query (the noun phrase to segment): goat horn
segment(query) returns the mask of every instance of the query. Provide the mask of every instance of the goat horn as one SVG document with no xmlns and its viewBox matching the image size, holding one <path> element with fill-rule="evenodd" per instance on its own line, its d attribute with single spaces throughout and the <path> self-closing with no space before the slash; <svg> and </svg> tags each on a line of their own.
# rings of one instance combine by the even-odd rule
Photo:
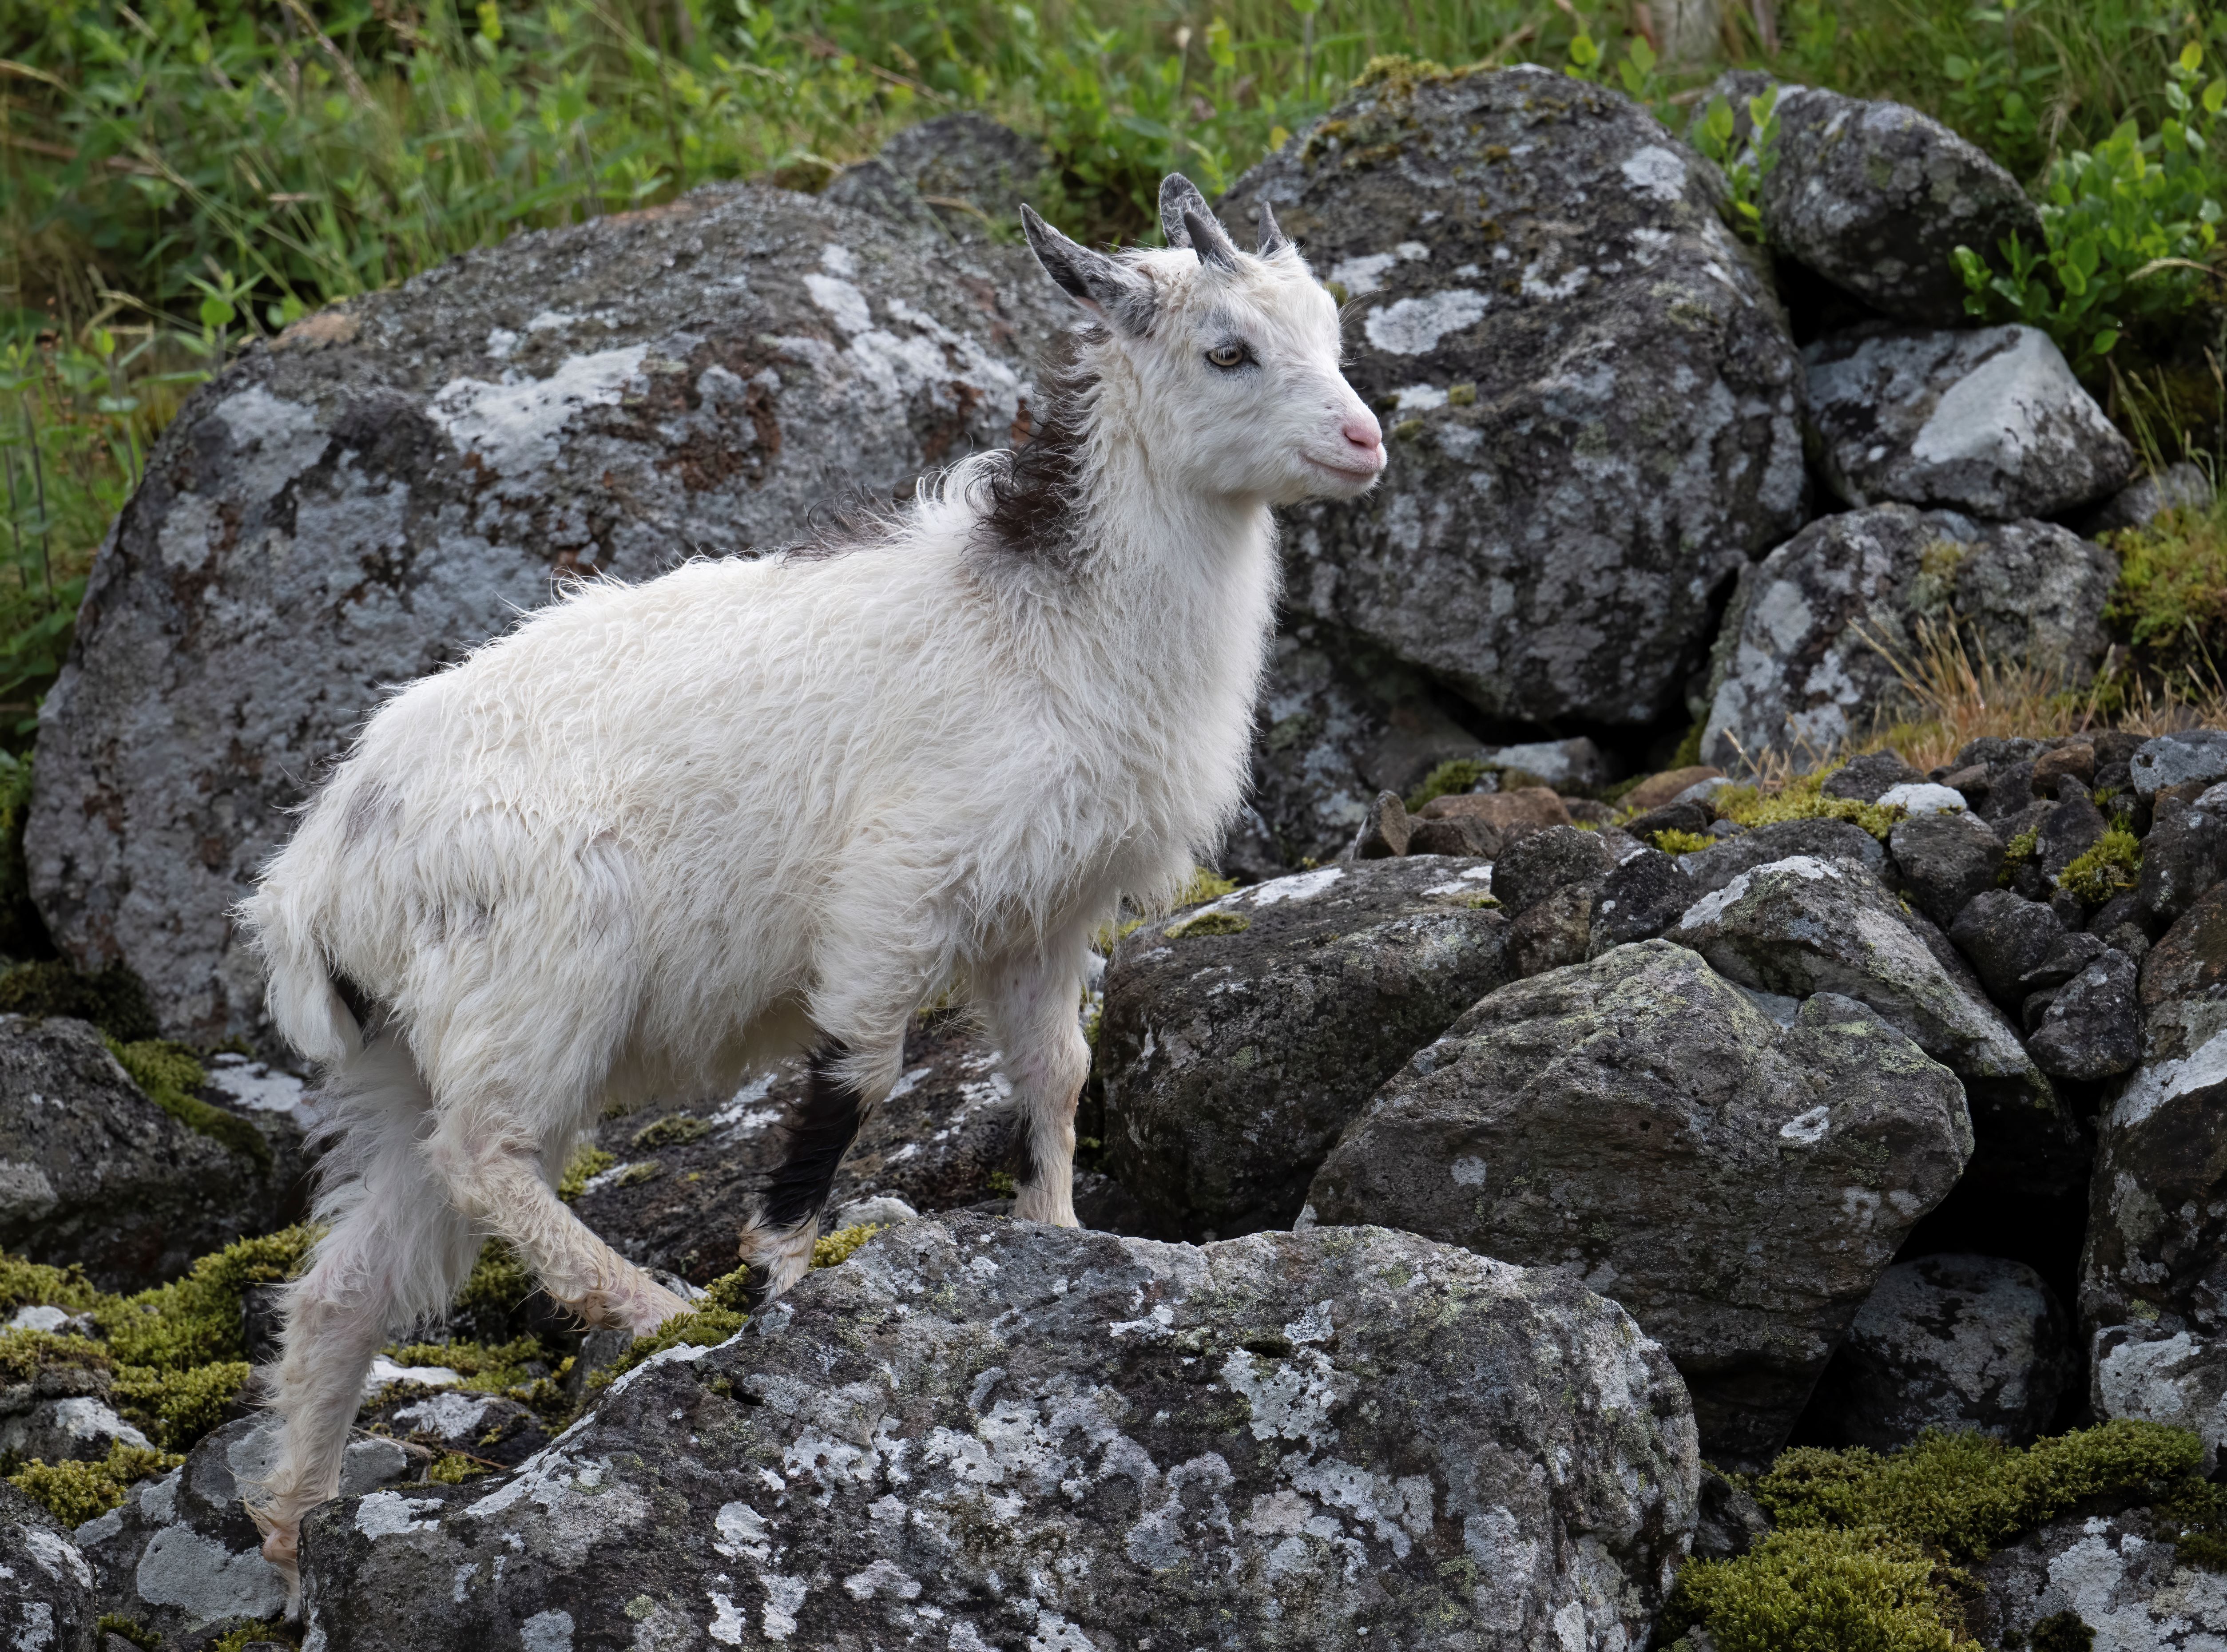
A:
<svg viewBox="0 0 2227 1652">
<path fill-rule="evenodd" d="M 1259 256 L 1266 258 L 1280 252 L 1289 245 L 1287 238 L 1282 233 L 1269 203 L 1265 199 L 1259 203 Z"/>
<path fill-rule="evenodd" d="M 1237 249 L 1218 221 L 1209 214 L 1186 208 L 1183 220 L 1188 233 L 1188 243 L 1196 253 L 1201 264 L 1226 270 L 1237 269 Z"/>
</svg>

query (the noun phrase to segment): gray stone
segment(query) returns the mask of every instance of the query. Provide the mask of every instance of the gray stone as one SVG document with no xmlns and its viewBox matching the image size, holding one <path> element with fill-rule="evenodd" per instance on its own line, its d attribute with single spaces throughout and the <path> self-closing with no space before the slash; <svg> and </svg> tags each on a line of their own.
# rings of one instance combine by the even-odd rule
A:
<svg viewBox="0 0 2227 1652">
<path fill-rule="evenodd" d="M 548 1444 L 551 1435 L 540 1415 L 518 1401 L 498 1395 L 445 1387 L 431 1393 L 412 1392 L 364 1409 L 356 1419 L 359 1429 L 399 1439 L 435 1453 L 461 1453 L 488 1465 L 515 1466 Z"/>
<path fill-rule="evenodd" d="M 1554 1273 L 1522 1270 L 1384 1230 L 1257 1234 L 1200 1249 L 959 1215 L 905 1225 L 818 1273 L 719 1348 L 674 1349 L 625 1377 L 563 1440 L 507 1479 L 341 1501 L 311 1515 L 303 1549 L 310 1636 L 334 1652 L 421 1652 L 461 1645 L 728 1645 L 1103 1648 L 1504 1649 L 1642 1644 L 1692 1530 L 1700 1466 L 1688 1403 L 1669 1364 L 1621 1310 Z"/>
<path fill-rule="evenodd" d="M 1840 497 L 1857 507 L 1892 502 L 1953 509 L 1997 520 L 2054 516 L 2110 493 L 2125 481 L 2134 466 L 2134 450 L 2080 384 L 2050 337 L 2033 327 L 2007 326 L 1971 330 L 1862 328 L 1820 339 L 1805 348 L 1809 411 L 1826 477 Z"/>
<path fill-rule="evenodd" d="M 1283 869 L 1306 858 L 1327 863 L 1353 842 L 1372 798 L 1380 792 L 1410 793 L 1441 762 L 1481 756 L 1481 745 L 1433 702 L 1425 678 L 1369 646 L 1304 619 L 1289 620 L 1275 640 L 1258 711 L 1253 756 L 1254 802 L 1275 839 Z"/>
<path fill-rule="evenodd" d="M 93 1571 L 56 1521 L 44 1510 L 11 1486 L 0 1482 L 0 1644 L 27 1652 L 93 1652 L 98 1642 Z"/>
<path fill-rule="evenodd" d="M 1729 768 L 1771 750 L 1815 760 L 1860 733 L 1866 721 L 1918 711 L 1884 647 L 1909 667 L 1930 632 L 1941 636 L 1953 619 L 1964 642 L 2000 666 L 2024 666 L 2045 679 L 2085 683 L 2108 644 L 2101 616 L 2117 575 L 2116 559 L 2103 548 L 2046 522 L 1984 524 L 1960 515 L 1894 505 L 1823 517 L 1773 552 L 1743 584 L 1726 626 L 1738 640 L 1725 658 L 1701 743 L 1705 760 Z"/>
<path fill-rule="evenodd" d="M 1676 707 L 1714 629 L 1714 607 L 1738 570 L 1803 520 L 1800 365 L 1769 284 L 1722 222 L 1708 169 L 1643 110 L 1616 92 L 1528 67 L 1427 76 L 1382 75 L 1240 180 L 1221 209 L 1232 227 L 1248 234 L 1258 204 L 1269 203 L 1321 277 L 1353 305 L 1347 375 L 1388 424 L 1393 455 L 1383 483 L 1365 501 L 1294 509 L 1286 534 L 1286 602 L 1295 613 L 1336 622 L 1436 675 L 1490 717 L 1539 723 L 1650 724 Z"/>
<path fill-rule="evenodd" d="M 2192 802 L 2170 796 L 2156 797 L 2150 829 L 2144 841 L 2134 906 L 2139 918 L 2154 933 L 2163 931 L 2227 876 L 2227 785 L 2212 785 Z"/>
<path fill-rule="evenodd" d="M 76 1528 L 73 1540 L 93 1566 L 98 1611 L 121 1615 L 170 1642 L 237 1619 L 275 1619 L 287 1604 L 285 1579 L 261 1554 L 261 1537 L 240 1502 L 245 1484 L 275 1467 L 278 1440 L 274 1419 L 262 1414 L 231 1422 L 202 1438 L 179 1469 L 134 1486 L 121 1506 Z M 357 1438 L 347 1446 L 340 1488 L 342 1496 L 359 1497 L 381 1486 L 421 1479 L 429 1457 L 390 1438 Z"/>
<path fill-rule="evenodd" d="M 1829 774 L 1819 789 L 1823 795 L 1869 804 L 1878 802 L 1884 794 L 1897 788 L 1924 782 L 1925 777 L 1892 750 L 1880 750 L 1857 756 Z"/>
<path fill-rule="evenodd" d="M 1345 858 L 1365 860 L 1395 858 L 1408 853 L 1413 825 L 1398 793 L 1383 791 L 1372 802 Z"/>
<path fill-rule="evenodd" d="M 2216 886 L 2151 949 L 2141 969 L 2142 1062 L 2102 1119 L 2083 1266 L 2079 1309 L 2091 1350 L 2091 1400 L 2100 1417 L 2132 1416 L 2194 1427 L 2214 1451 L 2227 1439 L 2227 883 Z"/>
<path fill-rule="evenodd" d="M 576 572 L 648 578 L 691 554 L 733 555 L 796 540 L 814 503 L 854 488 L 883 499 L 919 470 L 1004 443 L 1033 401 L 1030 365 L 1067 311 L 1023 246 L 965 246 L 817 201 L 755 186 L 721 183 L 664 206 L 516 238 L 305 319 L 195 392 L 149 457 L 144 482 L 94 566 L 69 663 L 45 702 L 26 850 L 34 897 L 63 953 L 84 965 L 121 957 L 144 977 L 166 1030 L 196 1042 L 263 1033 L 260 973 L 227 916 L 291 827 L 287 813 L 390 686 L 441 667 L 545 602 Z"/>
<path fill-rule="evenodd" d="M 1490 890 L 1513 920 L 1559 892 L 1573 885 L 1598 883 L 1610 874 L 1616 864 L 1599 834 L 1571 826 L 1553 826 L 1528 835 L 1505 850 L 1492 869 Z"/>
<path fill-rule="evenodd" d="M 1254 887 L 1139 928 L 1121 942 L 1107 973 L 1097 1062 L 1105 1089 L 1106 1170 L 1140 1200 L 1159 1234 L 1199 1238 L 1291 1225 L 1318 1164 L 1384 1080 L 1484 993 L 1508 979 L 1506 918 L 1486 907 L 1490 864 L 1430 855 L 1330 866 Z M 1203 918 L 1246 927 L 1239 933 L 1184 932 Z"/>
<path fill-rule="evenodd" d="M 1622 859 L 1599 888 L 1590 917 L 1587 954 L 1594 958 L 1615 947 L 1657 937 L 1675 923 L 1701 891 L 1681 869 L 1678 860 L 1650 848 Z"/>
<path fill-rule="evenodd" d="M 2051 1075 L 2082 1081 L 2099 1081 L 2133 1070 L 2139 1060 L 2141 1028 L 2137 1000 L 2137 968 L 2134 961 L 2118 950 L 2106 950 L 2057 992 L 2027 1045 L 2038 1066 Z"/>
<path fill-rule="evenodd" d="M 937 223 L 960 240 L 988 240 L 998 220 L 1017 221 L 1022 202 L 1037 193 L 1050 161 L 1040 144 L 980 114 L 962 112 L 934 118 L 897 132 L 871 160 L 842 169 L 821 194 L 822 201 L 876 213 L 905 224 Z"/>
<path fill-rule="evenodd" d="M 779 1164 L 784 1127 L 808 1093 L 805 1063 L 798 1059 L 757 1075 L 733 1094 L 599 1121 L 594 1139 L 616 1162 L 588 1182 L 573 1203 L 583 1220 L 632 1261 L 671 1271 L 701 1286 L 736 1268 L 737 1237 L 763 1179 Z M 830 1209 L 884 1196 L 900 1199 L 917 1212 L 964 1208 L 994 1196 L 990 1177 L 1009 1167 L 1018 1138 L 1003 1056 L 966 1017 L 947 1014 L 921 1018 L 908 1030 L 902 1074 L 893 1091 L 871 1115 L 837 1174 Z"/>
<path fill-rule="evenodd" d="M 104 1290 L 132 1292 L 178 1275 L 197 1257 L 241 1237 L 284 1225 L 300 1209 L 293 1184 L 303 1169 L 297 1121 L 245 1110 L 233 1116 L 251 1127 L 266 1124 L 265 1145 L 278 1141 L 267 1165 L 181 1123 L 150 1100 L 129 1077 L 91 1025 L 67 1018 L 0 1016 L 0 1247 L 44 1263 L 80 1263 Z M 233 1098 L 214 1091 L 212 1106 Z"/>
<path fill-rule="evenodd" d="M 2159 516 L 2170 510 L 2208 508 L 2217 496 L 2210 477 L 2200 466 L 2185 459 L 2167 466 L 2163 471 L 2140 475 L 2109 500 L 2071 519 L 2068 525 L 2086 537 L 2096 538 L 2108 532 L 2149 526 Z"/>
<path fill-rule="evenodd" d="M 2090 960 L 2083 957 L 2076 966 L 2068 953 L 2071 936 L 2049 907 L 2005 890 L 1988 889 L 1973 897 L 1949 929 L 1949 939 L 1971 964 L 1993 999 L 2007 1010 L 2016 1009 L 2032 992 L 2063 984 Z"/>
<path fill-rule="evenodd" d="M 1490 748 L 1483 753 L 1479 761 L 1494 769 L 1514 769 L 1557 790 L 1576 792 L 1591 790 L 1606 784 L 1612 778 L 1609 761 L 1591 739 L 1582 736 L 1560 741 L 1537 742 Z"/>
<path fill-rule="evenodd" d="M 2016 1445 L 2026 1445 L 2050 1429 L 2072 1373 L 2071 1320 L 2039 1275 L 2022 1263 L 1983 1255 L 1931 1255 L 1889 1267 L 1855 1318 L 1811 1409 L 1838 1443 L 1886 1451 L 1910 1445 L 1926 1429 L 1985 1433 Z"/>
<path fill-rule="evenodd" d="M 113 1443 L 144 1449 L 152 1445 L 144 1433 L 117 1413 L 100 1395 L 86 1395 L 40 1400 L 12 1413 L 0 1415 L 0 1458 L 50 1463 L 69 1461 L 94 1462 L 106 1459 Z M 13 1389 L 0 1390 L 0 1413 L 6 1413 L 7 1396 Z"/>
<path fill-rule="evenodd" d="M 2175 1552 L 2176 1528 L 2155 1521 L 2148 1508 L 2069 1514 L 2021 1536 L 1973 1567 L 1969 1628 L 1986 1646 L 2074 1649 L 2091 1645 L 2098 1652 L 2206 1652 L 2227 1642 L 2227 1577 L 2179 1563 Z M 2052 1640 L 2036 1636 L 2052 1628 L 2058 1631 Z"/>
<path fill-rule="evenodd" d="M 1972 1182 L 2028 1196 L 2050 1196 L 2075 1190 L 2085 1181 L 2090 1147 L 2074 1117 L 2024 1049 L 2015 1032 L 1926 920 L 1907 911 L 1873 879 L 1837 861 L 1797 856 L 1743 873 L 1693 905 L 1667 938 L 1700 951 L 1719 972 L 1745 987 L 1798 999 L 1820 992 L 1843 994 L 1867 1005 L 1957 1075 L 1965 1087 L 1978 1145 L 1970 1172 Z"/>
<path fill-rule="evenodd" d="M 1676 865 L 1692 883 L 1696 896 L 1719 891 L 1744 872 L 1798 855 L 1835 861 L 1876 877 L 1885 874 L 1887 854 L 1875 838 L 1854 824 L 1824 818 L 1780 822 L 1756 829 L 1732 840 L 1677 858 Z"/>
<path fill-rule="evenodd" d="M 1560 1269 L 1616 1296 L 1686 1375 L 1709 1459 L 1734 1467 L 1759 1464 L 1780 1445 L 1841 1336 L 1905 1234 L 1954 1184 L 1972 1148 L 1971 1129 L 1956 1078 L 1870 1011 L 1837 994 L 1815 996 L 1783 1027 L 1686 948 L 1651 940 L 1505 987 L 1484 998 L 1388 1082 L 1322 1165 L 1307 1197 L 1320 1223 L 1387 1221 L 1505 1260 Z"/>
<path fill-rule="evenodd" d="M 1988 826 L 1969 813 L 1946 812 L 1908 818 L 1893 826 L 1887 842 L 1899 879 L 1933 922 L 1947 928 L 1976 896 L 1994 889 L 2004 855 L 2003 846 Z"/>
<path fill-rule="evenodd" d="M 1727 1560 L 1746 1553 L 1773 1529 L 1771 1521 L 1752 1496 L 1721 1471 L 1704 1464 L 1698 1516 L 1691 1557 L 1699 1560 Z"/>
<path fill-rule="evenodd" d="M 2159 737 L 2141 745 L 2129 761 L 2134 791 L 2142 799 L 2152 799 L 2160 788 L 2199 782 L 2206 786 L 2227 778 L 2227 730 L 2198 729 Z"/>
<path fill-rule="evenodd" d="M 1776 163 L 1763 178 L 1760 204 L 1766 234 L 1776 247 L 1889 316 L 1909 322 L 1952 326 L 1962 323 L 1966 288 L 1952 254 L 1960 244 L 1995 263 L 2000 242 L 2016 233 L 2036 252 L 2045 245 L 2039 214 L 2014 178 L 1976 146 L 1915 109 L 1891 102 L 1860 100 L 1815 87 L 1787 86 L 1778 95 Z"/>
</svg>

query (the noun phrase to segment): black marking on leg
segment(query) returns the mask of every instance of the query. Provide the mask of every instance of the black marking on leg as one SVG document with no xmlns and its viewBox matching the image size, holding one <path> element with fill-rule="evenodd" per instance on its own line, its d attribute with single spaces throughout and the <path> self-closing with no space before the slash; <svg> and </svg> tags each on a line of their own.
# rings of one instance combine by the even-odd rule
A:
<svg viewBox="0 0 2227 1652">
<path fill-rule="evenodd" d="M 1043 1172 L 1035 1151 L 1035 1120 L 1024 1112 L 1018 1118 L 1018 1126 L 1007 1157 L 1006 1169 L 1011 1177 L 1016 1194 L 1037 1183 Z"/>
<path fill-rule="evenodd" d="M 830 1070 L 845 1052 L 842 1045 L 830 1042 L 814 1051 L 810 1059 L 807 1094 L 786 1125 L 783 1159 L 763 1186 L 760 1202 L 761 1221 L 775 1228 L 789 1228 L 816 1216 L 825 1204 L 843 1158 L 861 1129 L 870 1108 L 855 1088 L 837 1080 Z"/>
</svg>

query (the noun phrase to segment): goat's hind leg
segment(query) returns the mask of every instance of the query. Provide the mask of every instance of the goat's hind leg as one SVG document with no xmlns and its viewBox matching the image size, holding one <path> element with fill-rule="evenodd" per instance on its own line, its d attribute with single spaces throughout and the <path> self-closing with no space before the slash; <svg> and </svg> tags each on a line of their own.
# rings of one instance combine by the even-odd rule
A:
<svg viewBox="0 0 2227 1652">
<path fill-rule="evenodd" d="M 810 1056 L 807 1096 L 787 1125 L 782 1160 L 762 1188 L 757 1205 L 739 1238 L 738 1257 L 748 1269 L 744 1298 L 753 1311 L 784 1293 L 808 1270 L 820 1218 L 840 1164 L 879 1100 L 891 1088 L 902 1041 L 889 1060 L 864 1064 L 877 1073 L 886 1067 L 888 1076 L 858 1077 L 860 1062 L 846 1058 L 842 1045 L 830 1041 Z"/>
<path fill-rule="evenodd" d="M 1089 1049 L 1079 1025 L 1085 941 L 1079 930 L 1002 959 L 982 976 L 986 1016 L 1015 1085 L 1018 1122 L 1015 1215 L 1019 1219 L 1069 1227 L 1077 1225 L 1072 1205 L 1075 1109 L 1089 1065 Z"/>
</svg>

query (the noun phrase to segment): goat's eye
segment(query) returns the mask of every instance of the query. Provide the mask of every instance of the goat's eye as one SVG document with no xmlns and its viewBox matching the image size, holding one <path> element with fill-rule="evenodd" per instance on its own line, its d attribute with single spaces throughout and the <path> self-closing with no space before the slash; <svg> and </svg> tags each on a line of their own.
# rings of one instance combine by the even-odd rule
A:
<svg viewBox="0 0 2227 1652">
<path fill-rule="evenodd" d="M 1250 352 L 1243 343 L 1229 342 L 1207 352 L 1207 360 L 1219 369 L 1233 369 L 1244 364 L 1250 358 Z"/>
</svg>

